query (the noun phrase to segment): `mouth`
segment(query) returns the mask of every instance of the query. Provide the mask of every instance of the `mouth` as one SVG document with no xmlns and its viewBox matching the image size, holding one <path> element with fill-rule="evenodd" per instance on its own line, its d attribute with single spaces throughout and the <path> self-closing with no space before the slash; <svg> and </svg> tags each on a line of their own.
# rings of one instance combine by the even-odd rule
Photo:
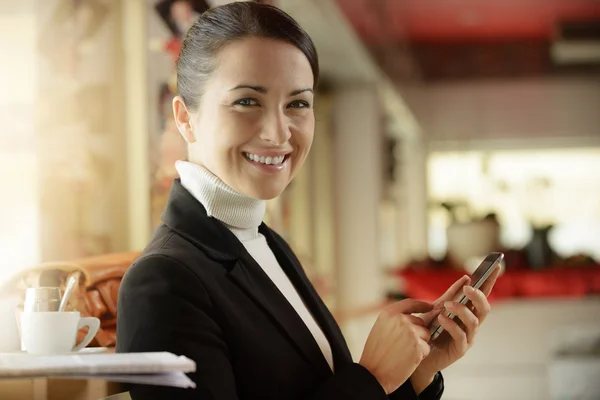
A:
<svg viewBox="0 0 600 400">
<path fill-rule="evenodd" d="M 263 156 L 247 152 L 243 152 L 244 157 L 249 161 L 256 164 L 263 165 L 269 167 L 282 167 L 290 157 L 291 153 L 288 153 L 283 155 Z"/>
</svg>

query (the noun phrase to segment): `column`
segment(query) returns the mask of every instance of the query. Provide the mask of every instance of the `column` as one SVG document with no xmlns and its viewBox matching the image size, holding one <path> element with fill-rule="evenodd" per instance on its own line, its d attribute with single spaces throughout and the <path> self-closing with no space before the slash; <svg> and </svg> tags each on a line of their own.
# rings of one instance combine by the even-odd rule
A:
<svg viewBox="0 0 600 400">
<path fill-rule="evenodd" d="M 420 259 L 426 257 L 428 253 L 428 219 L 427 176 L 427 152 L 423 137 L 406 137 L 401 140 L 397 150 L 398 165 L 397 170 L 397 191 L 398 213 L 397 224 L 399 229 L 398 240 L 398 250 L 399 264 L 403 265 L 413 259 Z"/>
<path fill-rule="evenodd" d="M 151 193 L 150 186 L 149 123 L 148 80 L 147 49 L 148 43 L 146 21 L 148 17 L 146 13 L 147 3 L 143 0 L 128 0 L 121 3 L 123 20 L 128 22 L 123 25 L 124 69 L 125 83 L 124 87 L 125 95 L 124 103 L 126 111 L 125 120 L 127 136 L 127 193 L 128 205 L 127 209 L 128 243 L 129 249 L 136 250 L 142 250 L 149 240 L 152 233 L 150 199 Z"/>
<path fill-rule="evenodd" d="M 332 115 L 333 99 L 331 94 L 327 91 L 320 91 L 317 95 L 317 100 L 315 108 L 316 128 L 311 153 L 311 174 L 312 188 L 311 192 L 313 227 L 313 254 L 314 264 L 317 274 L 313 282 L 325 303 L 332 309 L 336 308 L 336 298 L 334 288 L 336 268 L 335 231 L 334 217 L 336 204 L 334 197 L 334 167 L 333 126 Z"/>
<path fill-rule="evenodd" d="M 378 211 L 381 193 L 382 175 L 381 155 L 382 151 L 382 123 L 380 105 L 375 87 L 366 85 L 339 88 L 334 95 L 334 144 L 333 165 L 334 169 L 335 217 L 337 257 L 337 267 L 336 278 L 338 312 L 345 313 L 354 310 L 364 309 L 377 304 L 383 300 L 382 279 L 382 267 L 380 263 L 378 239 Z M 359 356 L 372 324 L 366 320 L 354 320 L 341 326 L 345 331 L 350 348 L 355 358 Z"/>
<path fill-rule="evenodd" d="M 26 184 L 37 185 L 39 205 L 39 225 L 40 257 L 42 261 L 65 260 L 126 249 L 127 239 L 125 235 L 127 224 L 124 208 L 126 200 L 126 181 L 124 177 L 126 150 L 125 130 L 123 125 L 122 38 L 121 34 L 122 18 L 120 5 L 114 2 L 69 2 L 50 0 L 36 3 L 37 46 L 36 51 L 35 145 L 37 169 L 37 180 Z"/>
</svg>

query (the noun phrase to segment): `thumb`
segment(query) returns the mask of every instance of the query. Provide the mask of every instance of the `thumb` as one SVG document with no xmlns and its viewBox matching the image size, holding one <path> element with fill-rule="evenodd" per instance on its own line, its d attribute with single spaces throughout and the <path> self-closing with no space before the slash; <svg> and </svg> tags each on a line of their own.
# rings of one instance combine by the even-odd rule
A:
<svg viewBox="0 0 600 400">
<path fill-rule="evenodd" d="M 391 306 L 386 307 L 387 312 L 393 315 L 404 314 L 423 313 L 431 311 L 433 308 L 433 304 L 428 302 L 412 299 L 405 299 L 390 305 Z"/>
</svg>

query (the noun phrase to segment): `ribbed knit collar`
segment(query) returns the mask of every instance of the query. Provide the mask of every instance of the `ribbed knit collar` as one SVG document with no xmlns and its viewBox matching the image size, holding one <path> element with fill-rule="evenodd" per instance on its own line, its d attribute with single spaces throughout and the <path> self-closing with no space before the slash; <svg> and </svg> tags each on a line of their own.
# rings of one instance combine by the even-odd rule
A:
<svg viewBox="0 0 600 400">
<path fill-rule="evenodd" d="M 266 209 L 266 201 L 252 198 L 236 191 L 227 185 L 220 179 L 202 166 L 186 161 L 176 161 L 175 166 L 180 176 L 182 186 L 190 192 L 206 209 L 207 215 L 215 218 L 232 228 L 257 230 L 264 217 Z"/>
</svg>

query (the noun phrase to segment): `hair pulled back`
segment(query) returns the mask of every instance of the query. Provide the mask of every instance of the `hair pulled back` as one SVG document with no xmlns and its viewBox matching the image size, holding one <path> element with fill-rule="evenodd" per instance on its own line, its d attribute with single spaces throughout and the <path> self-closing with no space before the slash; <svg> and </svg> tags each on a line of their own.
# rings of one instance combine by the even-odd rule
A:
<svg viewBox="0 0 600 400">
<path fill-rule="evenodd" d="M 318 56 L 312 40 L 293 18 L 283 11 L 273 6 L 254 2 L 243 1 L 230 3 L 210 9 L 199 17 L 188 31 L 183 41 L 181 50 L 176 64 L 177 80 L 177 90 L 188 108 L 193 111 L 197 109 L 204 84 L 216 67 L 216 59 L 220 51 L 231 42 L 250 37 L 256 37 L 283 40 L 295 46 L 302 51 L 310 63 L 314 78 L 314 86 L 318 83 L 319 73 Z"/>
</svg>

